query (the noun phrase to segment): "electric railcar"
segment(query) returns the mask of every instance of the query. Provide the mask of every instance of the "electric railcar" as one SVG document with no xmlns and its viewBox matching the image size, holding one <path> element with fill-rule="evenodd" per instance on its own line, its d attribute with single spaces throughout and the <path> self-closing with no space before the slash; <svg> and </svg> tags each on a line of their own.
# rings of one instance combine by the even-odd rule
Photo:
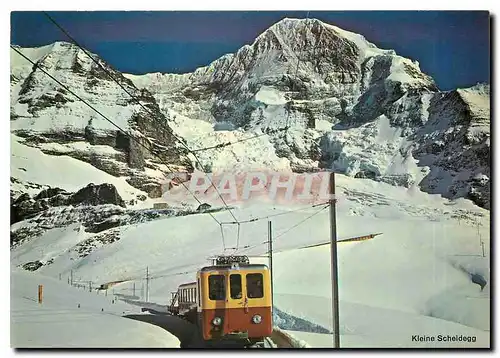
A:
<svg viewBox="0 0 500 358">
<path fill-rule="evenodd" d="M 272 330 L 272 310 L 270 276 L 268 266 L 259 264 L 250 264 L 246 256 L 225 256 L 217 258 L 215 265 L 201 268 L 197 273 L 197 281 L 181 285 L 173 296 L 169 309 L 172 314 L 179 315 L 198 325 L 204 339 L 208 341 L 225 340 L 236 340 L 253 345 L 262 343 L 265 337 L 271 336 Z"/>
</svg>

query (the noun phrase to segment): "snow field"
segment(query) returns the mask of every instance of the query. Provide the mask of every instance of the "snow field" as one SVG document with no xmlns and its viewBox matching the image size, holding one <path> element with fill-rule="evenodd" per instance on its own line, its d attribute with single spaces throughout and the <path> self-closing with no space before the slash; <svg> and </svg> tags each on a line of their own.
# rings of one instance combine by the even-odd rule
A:
<svg viewBox="0 0 500 358">
<path fill-rule="evenodd" d="M 479 286 L 471 282 L 470 273 L 480 274 L 489 282 L 489 251 L 486 258 L 481 257 L 476 225 L 464 219 L 459 226 L 457 220 L 438 213 L 459 209 L 472 211 L 475 207 L 467 201 L 450 202 L 438 196 L 367 180 L 354 179 L 339 175 L 336 182 L 340 189 L 362 192 L 365 198 L 382 193 L 386 203 L 375 204 L 369 201 L 339 200 L 337 218 L 339 239 L 379 232 L 384 234 L 367 241 L 338 244 L 342 346 L 423 347 L 429 345 L 411 341 L 411 336 L 417 334 L 462 334 L 476 337 L 475 347 L 489 345 L 489 289 L 481 291 Z M 115 287 L 117 293 L 129 294 L 134 281 L 137 289 L 143 285 L 147 266 L 150 273 L 150 302 L 163 306 L 170 302 L 170 294 L 179 284 L 192 281 L 198 268 L 209 263 L 208 258 L 224 252 L 220 228 L 208 214 L 200 214 L 184 217 L 175 217 L 120 228 L 121 240 L 96 250 L 82 260 L 67 250 L 82 238 L 77 233 L 51 232 L 54 241 L 45 248 L 55 259 L 53 263 L 38 269 L 41 273 L 54 277 L 62 273 L 64 278 L 72 268 L 82 280 L 92 280 L 101 283 L 120 280 L 129 280 Z M 299 247 L 329 241 L 328 211 L 324 210 L 306 220 L 322 208 L 317 207 L 273 217 L 275 306 L 283 311 L 330 329 L 331 296 L 329 246 L 303 249 Z M 265 260 L 253 257 L 267 252 L 267 219 L 242 225 L 238 239 L 236 225 L 223 225 L 226 254 L 232 252 L 239 241 L 238 253 L 251 255 L 252 260 Z M 276 207 L 254 203 L 233 211 L 236 217 L 242 220 L 285 212 L 299 207 Z M 13 264 L 19 264 L 30 258 L 27 253 L 41 251 L 38 239 L 12 250 Z M 475 209 L 484 215 L 480 234 L 489 247 L 487 210 Z M 213 214 L 221 223 L 233 220 L 227 211 Z M 442 346 L 455 347 L 464 345 L 446 342 Z M 435 221 L 429 221 L 428 214 L 436 215 Z M 304 219 L 305 221 L 291 230 L 289 229 Z"/>
<path fill-rule="evenodd" d="M 11 346 L 17 348 L 175 348 L 180 348 L 180 342 L 175 336 L 157 326 L 120 317 L 124 314 L 140 313 L 139 307 L 128 305 L 119 301 L 112 303 L 111 295 L 105 296 L 103 291 L 99 293 L 93 292 L 88 292 L 69 286 L 66 282 L 36 274 L 11 269 Z M 38 285 L 43 285 L 43 299 L 42 304 L 38 304 Z"/>
<path fill-rule="evenodd" d="M 129 185 L 125 180 L 127 178 L 117 178 L 94 167 L 90 164 L 81 161 L 67 156 L 56 156 L 46 155 L 38 149 L 24 145 L 21 138 L 11 134 L 11 176 L 23 181 L 33 182 L 38 184 L 61 188 L 71 192 L 76 191 L 86 186 L 90 183 L 98 184 L 107 183 L 113 184 L 117 189 L 121 197 L 125 200 L 135 199 L 137 195 L 145 194 L 145 193 Z"/>
</svg>

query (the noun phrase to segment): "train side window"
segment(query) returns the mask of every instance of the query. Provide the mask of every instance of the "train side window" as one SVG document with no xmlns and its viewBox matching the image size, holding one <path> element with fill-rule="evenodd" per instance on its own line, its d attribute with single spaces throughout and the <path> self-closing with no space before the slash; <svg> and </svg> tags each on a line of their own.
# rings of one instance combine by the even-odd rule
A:
<svg viewBox="0 0 500 358">
<path fill-rule="evenodd" d="M 199 277 L 197 281 L 198 281 L 197 285 L 198 285 L 197 289 L 198 297 L 198 305 L 201 306 L 201 295 L 200 284 L 200 280 Z"/>
<path fill-rule="evenodd" d="M 224 275 L 210 275 L 209 278 L 209 299 L 212 300 L 225 300 L 226 296 L 225 289 L 225 279 Z"/>
<path fill-rule="evenodd" d="M 231 298 L 234 299 L 241 299 L 242 297 L 242 288 L 241 275 L 239 274 L 234 274 L 230 275 L 230 290 Z"/>
<path fill-rule="evenodd" d="M 247 292 L 248 298 L 261 298 L 264 296 L 263 287 L 263 275 L 259 273 L 251 273 L 253 274 L 248 274 L 246 275 L 247 287 Z"/>
</svg>

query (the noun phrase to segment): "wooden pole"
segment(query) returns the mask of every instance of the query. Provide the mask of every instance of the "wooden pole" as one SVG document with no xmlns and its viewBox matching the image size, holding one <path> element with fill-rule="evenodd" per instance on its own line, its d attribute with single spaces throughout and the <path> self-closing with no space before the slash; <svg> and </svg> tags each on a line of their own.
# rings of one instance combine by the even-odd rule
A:
<svg viewBox="0 0 500 358">
<path fill-rule="evenodd" d="M 43 300 L 43 285 L 38 285 L 38 303 L 41 304 L 42 304 Z"/>
<path fill-rule="evenodd" d="M 268 231 L 269 255 L 269 261 L 271 290 L 271 310 L 273 307 L 273 297 L 274 293 L 273 280 L 273 260 L 272 233 L 272 225 L 271 221 L 268 221 Z"/>
</svg>

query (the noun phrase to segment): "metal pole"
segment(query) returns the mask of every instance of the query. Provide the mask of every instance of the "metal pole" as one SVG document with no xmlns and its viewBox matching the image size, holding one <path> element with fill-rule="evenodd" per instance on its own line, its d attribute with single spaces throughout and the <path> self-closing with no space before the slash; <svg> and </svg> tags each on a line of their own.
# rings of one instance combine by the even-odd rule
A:
<svg viewBox="0 0 500 358">
<path fill-rule="evenodd" d="M 133 282 L 133 295 L 135 298 L 135 282 Z"/>
<path fill-rule="evenodd" d="M 273 258 L 272 254 L 273 250 L 272 245 L 272 225 L 271 221 L 268 221 L 268 236 L 269 250 L 268 254 L 269 258 L 270 278 L 271 288 L 271 310 L 273 307 L 273 297 L 274 293 L 273 280 Z"/>
<path fill-rule="evenodd" d="M 340 348 L 339 329 L 339 312 L 338 291 L 337 250 L 337 239 L 336 216 L 336 200 L 335 197 L 329 201 L 330 207 L 330 224 L 331 256 L 332 284 L 332 312 L 333 328 L 334 348 Z M 335 195 L 335 176 L 334 172 L 330 172 L 330 194 Z"/>
<path fill-rule="evenodd" d="M 148 268 L 147 266 L 146 273 L 146 302 L 150 302 L 148 301 L 149 299 L 149 273 Z"/>
<path fill-rule="evenodd" d="M 70 273 L 70 283 L 72 287 L 73 285 L 73 270 L 71 270 Z"/>
</svg>

